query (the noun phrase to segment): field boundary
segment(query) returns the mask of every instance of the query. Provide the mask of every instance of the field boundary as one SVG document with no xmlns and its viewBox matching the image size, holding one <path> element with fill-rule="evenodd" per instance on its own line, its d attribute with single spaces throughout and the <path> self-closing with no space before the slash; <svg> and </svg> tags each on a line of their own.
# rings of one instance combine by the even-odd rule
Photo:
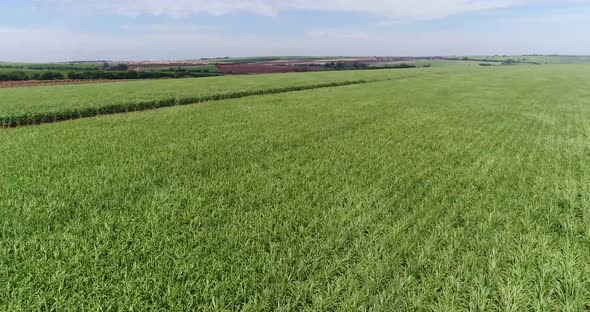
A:
<svg viewBox="0 0 590 312">
<path fill-rule="evenodd" d="M 364 84 L 392 80 L 392 78 L 387 79 L 369 80 L 355 80 L 299 86 L 241 91 L 222 93 L 196 97 L 171 98 L 156 100 L 150 100 L 139 102 L 117 104 L 98 107 L 86 108 L 40 113 L 28 113 L 9 116 L 0 116 L 0 128 L 11 128 L 59 122 L 63 121 L 114 114 L 140 111 L 175 106 L 187 105 L 231 99 L 235 99 L 260 95 L 267 95 L 300 91 Z"/>
<path fill-rule="evenodd" d="M 95 80 L 89 79 L 66 79 L 62 80 L 31 80 L 9 81 L 0 81 L 0 89 L 17 88 L 27 88 L 34 87 L 51 86 L 74 85 L 89 84 L 110 83 L 129 82 L 138 81 L 142 81 L 142 79 L 99 79 Z"/>
</svg>

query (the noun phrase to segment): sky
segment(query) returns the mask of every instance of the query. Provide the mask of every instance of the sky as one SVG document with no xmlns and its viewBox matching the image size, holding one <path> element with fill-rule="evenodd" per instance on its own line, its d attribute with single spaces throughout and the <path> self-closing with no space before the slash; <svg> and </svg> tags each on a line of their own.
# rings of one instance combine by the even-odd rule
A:
<svg viewBox="0 0 590 312">
<path fill-rule="evenodd" d="M 0 0 L 0 60 L 30 62 L 86 60 L 185 60 L 205 57 L 282 56 L 290 55 L 339 56 L 421 56 L 533 54 L 577 54 L 590 55 L 590 0 L 293 0 Z"/>
</svg>

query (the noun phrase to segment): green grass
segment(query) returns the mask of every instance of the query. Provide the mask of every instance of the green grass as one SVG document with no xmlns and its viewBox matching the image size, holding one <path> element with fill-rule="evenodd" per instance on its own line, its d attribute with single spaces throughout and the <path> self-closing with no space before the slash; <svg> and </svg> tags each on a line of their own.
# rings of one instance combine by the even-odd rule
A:
<svg viewBox="0 0 590 312">
<path fill-rule="evenodd" d="M 0 310 L 104 310 L 391 311 L 582 311 L 590 304 L 590 66 L 516 66 L 441 71 L 432 69 L 410 79 L 232 100 L 87 119 L 0 131 Z"/>
<path fill-rule="evenodd" d="M 248 92 L 261 93 L 265 90 L 287 88 L 302 87 L 363 80 L 380 80 L 404 77 L 414 74 L 410 71 L 378 70 L 374 71 L 350 71 L 341 73 L 329 72 L 279 74 L 251 76 L 242 76 L 203 78 L 171 80 L 159 80 L 107 83 L 82 86 L 78 85 L 25 88 L 0 89 L 0 124 L 6 125 L 35 123 L 46 118 L 69 119 L 69 117 L 101 114 L 110 112 L 112 107 L 132 110 L 136 107 L 154 107 L 199 102 L 203 99 L 225 95 Z M 170 105 L 158 105 L 162 103 Z"/>
</svg>

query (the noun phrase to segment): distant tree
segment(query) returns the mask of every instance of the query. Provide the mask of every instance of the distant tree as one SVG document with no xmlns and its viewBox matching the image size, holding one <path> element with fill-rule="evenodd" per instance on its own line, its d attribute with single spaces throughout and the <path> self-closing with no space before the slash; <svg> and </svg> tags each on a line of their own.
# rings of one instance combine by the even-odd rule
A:
<svg viewBox="0 0 590 312">
<path fill-rule="evenodd" d="M 412 64 L 402 63 L 398 65 L 397 68 L 416 68 L 417 66 Z"/>
<path fill-rule="evenodd" d="M 29 78 L 24 72 L 20 71 L 13 71 L 15 72 L 0 73 L 0 81 L 17 81 L 28 80 Z"/>
<path fill-rule="evenodd" d="M 518 63 L 518 62 L 512 59 L 509 59 L 507 60 L 503 62 L 502 61 L 502 65 L 512 65 L 516 63 Z"/>
<path fill-rule="evenodd" d="M 47 71 L 40 75 L 40 80 L 62 80 L 64 79 L 64 75 L 62 73 L 58 72 Z"/>
<path fill-rule="evenodd" d="M 129 68 L 129 66 L 125 64 L 118 64 L 114 66 L 112 66 L 111 65 L 110 70 L 117 71 L 127 71 Z"/>
</svg>

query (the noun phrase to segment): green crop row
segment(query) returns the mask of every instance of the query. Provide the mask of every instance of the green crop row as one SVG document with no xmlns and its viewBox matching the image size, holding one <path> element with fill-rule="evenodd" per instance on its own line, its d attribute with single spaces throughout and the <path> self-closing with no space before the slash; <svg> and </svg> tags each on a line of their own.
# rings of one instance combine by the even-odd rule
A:
<svg viewBox="0 0 590 312">
<path fill-rule="evenodd" d="M 590 297 L 590 65 L 513 66 L 417 69 L 422 75 L 404 79 L 181 106 L 0 131 L 0 311 L 554 311 L 587 311 Z M 220 84 L 227 92 L 284 87 L 289 85 L 239 85 L 232 82 L 266 78 L 260 76 L 184 81 L 196 92 L 220 93 L 212 84 Z M 146 85 L 178 86 L 182 81 L 139 84 L 146 93 Z M 88 88 L 42 88 L 30 92 L 80 90 Z M 125 83 L 109 86 L 133 89 L 137 84 Z M 352 80 L 346 72 L 336 72 L 342 81 Z M 287 75 L 302 79 L 311 75 Z"/>
<path fill-rule="evenodd" d="M 0 89 L 0 116 L 17 116 L 34 114 L 54 114 L 58 112 L 69 111 L 95 110 L 102 106 L 126 105 L 130 103 L 162 101 L 167 99 L 204 97 L 216 94 L 224 94 L 243 91 L 262 90 L 300 86 L 306 86 L 346 81 L 396 79 L 414 77 L 418 71 L 414 69 L 411 75 L 408 70 L 391 70 L 324 72 L 246 76 L 230 76 L 202 78 L 151 80 L 77 85 L 48 86 L 28 88 L 6 88 Z M 421 74 L 428 75 L 437 71 L 433 69 Z"/>
<path fill-rule="evenodd" d="M 29 113 L 7 116 L 0 116 L 0 128 L 8 128 L 46 123 L 50 123 L 94 116 L 137 111 L 173 106 L 193 104 L 211 101 L 240 98 L 249 96 L 273 94 L 307 90 L 361 84 L 379 81 L 380 80 L 354 80 L 352 81 L 346 81 L 308 85 L 265 89 L 239 91 L 194 97 L 171 98 L 154 100 L 148 100 L 136 102 L 131 102 L 95 107 L 69 109 L 53 112 Z"/>
</svg>

